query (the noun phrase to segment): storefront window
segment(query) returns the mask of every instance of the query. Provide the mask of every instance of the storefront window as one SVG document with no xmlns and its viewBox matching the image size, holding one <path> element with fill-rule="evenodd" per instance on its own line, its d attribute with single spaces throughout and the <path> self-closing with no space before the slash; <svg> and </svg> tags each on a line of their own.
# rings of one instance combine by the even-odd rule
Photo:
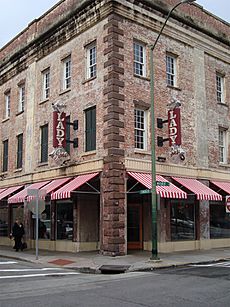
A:
<svg viewBox="0 0 230 307">
<path fill-rule="evenodd" d="M 230 236 L 230 214 L 225 212 L 227 211 L 226 210 L 225 205 L 215 204 L 210 204 L 210 238 L 229 238 Z"/>
<path fill-rule="evenodd" d="M 24 224 L 24 205 L 22 204 L 18 205 L 12 205 L 12 223 L 11 227 L 13 227 L 14 224 L 16 219 L 17 219 Z M 12 232 L 12 229 L 11 230 Z"/>
<path fill-rule="evenodd" d="M 185 240 L 194 240 L 195 238 L 195 223 L 194 204 L 176 203 L 172 203 L 171 206 L 171 237 L 172 241 Z"/>
<path fill-rule="evenodd" d="M 45 206 L 45 210 L 42 213 L 38 221 L 38 238 L 41 239 L 51 239 L 51 226 L 50 209 L 50 204 L 46 204 Z M 36 219 L 34 219 L 34 238 L 35 240 L 36 232 Z"/>
<path fill-rule="evenodd" d="M 73 236 L 73 203 L 71 202 L 60 202 L 62 203 L 57 203 L 57 240 L 72 240 Z"/>
<path fill-rule="evenodd" d="M 7 206 L 3 206 L 5 207 L 0 207 L 0 237 L 6 237 L 8 234 L 8 211 Z"/>
</svg>

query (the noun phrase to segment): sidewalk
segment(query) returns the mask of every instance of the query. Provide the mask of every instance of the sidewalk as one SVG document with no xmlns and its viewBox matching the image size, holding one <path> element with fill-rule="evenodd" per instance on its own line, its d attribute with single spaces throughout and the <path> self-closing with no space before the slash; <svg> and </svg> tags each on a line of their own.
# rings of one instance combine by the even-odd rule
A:
<svg viewBox="0 0 230 307">
<path fill-rule="evenodd" d="M 38 260 L 36 261 L 35 250 L 26 250 L 22 252 L 15 252 L 15 250 L 10 247 L 0 246 L 0 256 L 2 257 L 26 261 L 34 263 L 39 263 L 48 266 L 61 266 L 65 268 L 75 269 L 81 272 L 90 273 L 101 273 L 100 269 L 102 266 L 113 269 L 122 267 L 126 271 L 149 271 L 158 268 L 164 268 L 176 266 L 181 266 L 191 264 L 206 263 L 215 262 L 223 260 L 230 260 L 230 248 L 223 248 L 207 250 L 179 252 L 159 254 L 160 261 L 154 261 L 150 260 L 151 253 L 144 251 L 133 252 L 126 255 L 113 257 L 100 255 L 98 252 L 83 252 L 77 253 L 55 252 L 39 250 Z"/>
</svg>

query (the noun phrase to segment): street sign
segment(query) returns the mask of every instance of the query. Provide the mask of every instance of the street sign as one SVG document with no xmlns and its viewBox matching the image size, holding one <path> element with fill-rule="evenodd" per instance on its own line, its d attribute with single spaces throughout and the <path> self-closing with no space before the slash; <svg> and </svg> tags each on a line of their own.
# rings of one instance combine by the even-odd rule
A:
<svg viewBox="0 0 230 307">
<path fill-rule="evenodd" d="M 170 182 L 168 182 L 156 181 L 156 185 L 159 186 L 169 186 L 170 184 Z"/>
<path fill-rule="evenodd" d="M 29 203 L 28 201 L 28 205 L 27 205 L 29 210 L 34 214 L 36 214 L 36 199 L 32 199 Z M 42 199 L 38 199 L 38 214 L 40 215 L 45 209 L 45 201 Z"/>
<path fill-rule="evenodd" d="M 150 194 L 151 192 L 151 190 L 149 189 L 145 189 L 147 190 L 141 190 L 140 189 L 139 194 Z"/>
<path fill-rule="evenodd" d="M 230 195 L 227 195 L 226 198 L 226 213 L 230 213 Z"/>
</svg>

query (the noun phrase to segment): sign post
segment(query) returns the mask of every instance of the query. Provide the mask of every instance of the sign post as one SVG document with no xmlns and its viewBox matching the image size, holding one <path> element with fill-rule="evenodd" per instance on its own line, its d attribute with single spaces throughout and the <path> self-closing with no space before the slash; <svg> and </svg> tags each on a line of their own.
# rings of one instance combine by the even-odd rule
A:
<svg viewBox="0 0 230 307">
<path fill-rule="evenodd" d="M 27 189 L 27 195 L 32 197 L 32 199 L 28 202 L 28 206 L 29 210 L 33 212 L 35 214 L 36 220 L 36 260 L 38 260 L 38 240 L 39 222 L 39 213 L 42 213 L 45 209 L 45 200 L 46 190 L 32 189 Z"/>
</svg>

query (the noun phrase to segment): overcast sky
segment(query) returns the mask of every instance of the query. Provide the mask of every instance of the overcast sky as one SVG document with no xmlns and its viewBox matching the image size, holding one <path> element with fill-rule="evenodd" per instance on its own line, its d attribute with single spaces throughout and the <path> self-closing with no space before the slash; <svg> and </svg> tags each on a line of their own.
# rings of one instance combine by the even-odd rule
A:
<svg viewBox="0 0 230 307">
<path fill-rule="evenodd" d="M 29 23 L 40 16 L 46 11 L 54 5 L 60 1 L 58 0 L 0 0 L 0 47 L 4 46 L 8 42 L 25 28 L 26 28 Z M 230 23 L 230 0 L 197 0 L 197 3 L 201 5 L 206 9 L 216 15 Z"/>
</svg>

